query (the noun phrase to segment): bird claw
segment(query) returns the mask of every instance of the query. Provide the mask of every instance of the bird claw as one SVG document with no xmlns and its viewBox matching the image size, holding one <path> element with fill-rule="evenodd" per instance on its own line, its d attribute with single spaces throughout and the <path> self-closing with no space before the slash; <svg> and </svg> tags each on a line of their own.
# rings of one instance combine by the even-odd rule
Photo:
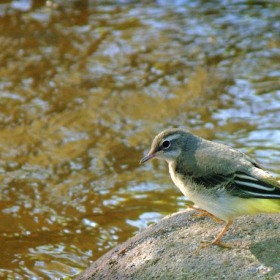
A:
<svg viewBox="0 0 280 280">
<path fill-rule="evenodd" d="M 207 243 L 205 244 L 200 246 L 200 248 L 205 248 L 216 245 L 219 246 L 226 248 L 232 248 L 231 246 L 225 243 L 220 243 L 222 242 L 216 240 L 212 242 L 210 241 L 201 241 L 201 243 Z"/>
<path fill-rule="evenodd" d="M 205 241 L 201 241 L 204 243 L 208 243 L 206 244 L 201 246 L 201 248 L 205 248 L 213 245 L 217 245 L 227 248 L 231 248 L 231 246 L 227 244 L 223 243 L 220 242 L 221 237 L 222 237 L 227 230 L 233 222 L 233 221 L 229 220 L 231 221 L 228 221 L 227 223 L 216 239 L 212 242 Z"/>
<path fill-rule="evenodd" d="M 212 214 L 207 211 L 193 206 L 190 206 L 188 207 L 197 211 L 202 212 L 198 214 L 193 214 L 193 217 L 197 218 L 198 217 L 210 216 L 211 218 L 217 222 L 222 222 L 222 220 L 216 217 Z"/>
<path fill-rule="evenodd" d="M 193 217 L 197 218 L 198 217 L 202 217 L 209 216 L 214 220 L 217 222 L 220 222 L 218 223 L 222 222 L 222 220 L 216 217 L 210 213 L 206 211 L 202 212 L 204 213 L 194 214 L 193 213 Z"/>
<path fill-rule="evenodd" d="M 231 246 L 227 244 L 219 242 L 221 238 L 233 222 L 232 220 L 231 220 L 227 222 L 227 223 L 216 239 L 212 242 L 206 241 L 200 241 L 207 244 L 200 246 L 200 248 L 205 248 L 214 245 L 218 245 L 222 247 L 229 248 L 231 248 Z M 213 219 L 218 222 L 222 222 L 223 221 L 216 217 L 214 215 L 203 209 L 201 209 L 195 206 L 189 206 L 189 208 L 199 211 L 201 213 L 193 215 L 194 217 L 198 217 L 209 216 Z"/>
</svg>

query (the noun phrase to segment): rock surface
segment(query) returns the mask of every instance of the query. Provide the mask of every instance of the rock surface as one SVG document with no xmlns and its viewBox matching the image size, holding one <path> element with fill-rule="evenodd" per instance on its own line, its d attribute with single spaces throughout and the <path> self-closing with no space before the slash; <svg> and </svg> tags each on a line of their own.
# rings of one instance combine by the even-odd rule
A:
<svg viewBox="0 0 280 280">
<path fill-rule="evenodd" d="M 241 217 L 236 220 L 221 240 L 232 247 L 226 248 L 218 246 L 213 246 L 200 249 L 201 241 L 214 239 L 223 227 L 225 223 L 218 223 L 207 217 L 193 218 L 194 210 L 185 210 L 166 217 L 157 223 L 153 224 L 129 240 L 115 247 L 96 261 L 86 270 L 76 278 L 77 280 L 96 279 L 280 279 L 280 215 L 262 215 L 251 217 Z"/>
</svg>

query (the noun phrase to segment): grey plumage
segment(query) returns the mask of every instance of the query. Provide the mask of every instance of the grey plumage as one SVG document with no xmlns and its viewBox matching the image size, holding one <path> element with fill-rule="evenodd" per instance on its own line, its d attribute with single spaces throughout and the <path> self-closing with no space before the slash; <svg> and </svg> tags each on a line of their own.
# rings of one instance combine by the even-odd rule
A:
<svg viewBox="0 0 280 280">
<path fill-rule="evenodd" d="M 155 137 L 149 154 L 140 161 L 140 164 L 154 157 L 166 160 L 169 165 L 169 171 L 172 179 L 175 184 L 182 192 L 186 196 L 202 209 L 227 222 L 226 226 L 214 243 L 219 244 L 220 238 L 232 222 L 233 219 L 241 215 L 264 213 L 276 213 L 280 212 L 280 184 L 254 160 L 243 153 L 228 146 L 206 140 L 193 134 L 185 129 L 176 129 L 167 129 Z"/>
<path fill-rule="evenodd" d="M 180 148 L 180 153 L 177 158 L 176 162 L 171 164 L 177 174 L 181 174 L 184 178 L 189 177 L 196 183 L 206 188 L 210 188 L 227 186 L 232 193 L 232 195 L 236 195 L 244 198 L 255 197 L 271 198 L 280 199 L 280 190 L 279 183 L 255 161 L 243 153 L 228 146 L 206 140 L 197 136 L 186 130 L 182 129 L 170 129 L 159 134 L 155 139 L 152 146 L 151 151 L 157 151 L 161 150 L 162 140 L 168 136 L 171 140 L 173 149 Z M 174 139 L 174 135 L 179 136 Z"/>
</svg>

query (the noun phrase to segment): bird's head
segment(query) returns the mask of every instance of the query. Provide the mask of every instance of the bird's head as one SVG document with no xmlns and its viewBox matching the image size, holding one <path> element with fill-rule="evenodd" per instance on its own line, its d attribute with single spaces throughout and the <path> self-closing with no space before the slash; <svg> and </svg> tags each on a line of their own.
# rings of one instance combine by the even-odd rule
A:
<svg viewBox="0 0 280 280">
<path fill-rule="evenodd" d="M 147 156 L 143 157 L 140 162 L 141 164 L 153 158 L 158 158 L 166 160 L 169 163 L 175 162 L 183 150 L 181 149 L 186 149 L 188 144 L 188 139 L 193 136 L 189 131 L 184 129 L 175 128 L 173 129 L 169 129 L 162 132 L 155 137 L 152 143 L 151 149 Z"/>
</svg>

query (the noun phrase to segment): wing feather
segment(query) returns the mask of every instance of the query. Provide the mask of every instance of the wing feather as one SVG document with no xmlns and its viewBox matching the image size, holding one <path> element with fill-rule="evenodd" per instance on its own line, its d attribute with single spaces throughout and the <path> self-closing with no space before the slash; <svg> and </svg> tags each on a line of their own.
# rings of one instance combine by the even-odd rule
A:
<svg viewBox="0 0 280 280">
<path fill-rule="evenodd" d="M 206 188 L 215 188 L 219 189 L 226 188 L 228 192 L 235 196 L 246 198 L 255 198 L 276 199 L 280 199 L 280 184 L 276 180 L 269 176 L 270 180 L 257 178 L 245 173 L 240 172 L 236 172 L 228 175 L 215 174 L 211 176 L 205 177 L 193 177 L 194 182 L 199 185 L 202 185 Z"/>
</svg>

